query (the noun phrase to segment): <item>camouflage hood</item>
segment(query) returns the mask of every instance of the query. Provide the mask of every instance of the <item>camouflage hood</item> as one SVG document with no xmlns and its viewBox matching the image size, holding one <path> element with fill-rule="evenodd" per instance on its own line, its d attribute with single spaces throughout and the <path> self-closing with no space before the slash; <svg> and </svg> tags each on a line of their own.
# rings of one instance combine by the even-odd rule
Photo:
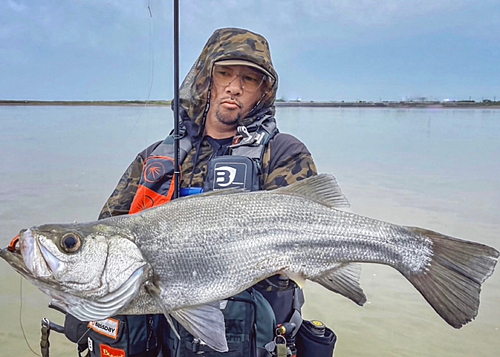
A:
<svg viewBox="0 0 500 357">
<path fill-rule="evenodd" d="M 274 115 L 274 105 L 278 84 L 278 77 L 272 63 L 269 47 L 266 39 L 260 35 L 244 29 L 234 28 L 224 28 L 215 31 L 205 45 L 201 53 L 184 80 L 180 89 L 180 105 L 179 110 L 182 123 L 191 137 L 196 138 L 203 134 L 205 116 L 208 111 L 212 82 L 211 78 L 214 62 L 225 60 L 243 60 L 252 62 L 263 68 L 273 76 L 272 84 L 267 91 L 265 95 L 242 121 L 241 125 L 248 125 L 266 115 Z"/>
</svg>

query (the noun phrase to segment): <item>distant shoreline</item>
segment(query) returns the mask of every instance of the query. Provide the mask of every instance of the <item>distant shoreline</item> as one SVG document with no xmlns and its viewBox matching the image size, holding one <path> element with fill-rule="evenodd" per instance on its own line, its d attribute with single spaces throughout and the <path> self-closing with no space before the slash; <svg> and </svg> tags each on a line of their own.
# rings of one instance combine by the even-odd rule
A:
<svg viewBox="0 0 500 357">
<path fill-rule="evenodd" d="M 0 106 L 140 106 L 144 105 L 161 106 L 170 106 L 171 102 L 169 101 L 161 101 L 157 100 L 147 101 L 142 101 L 138 100 L 134 101 L 49 101 L 27 100 L 0 100 Z"/>
<path fill-rule="evenodd" d="M 323 107 L 328 108 L 470 108 L 493 109 L 500 109 L 500 101 L 493 102 L 457 101 L 435 102 L 402 101 L 398 102 L 368 102 L 364 101 L 350 102 L 314 102 L 292 101 L 288 102 L 280 101 L 276 101 L 276 107 L 314 107 L 319 108 Z M 135 100 L 133 101 L 48 101 L 26 100 L 0 100 L 0 106 L 142 106 L 146 105 L 151 106 L 171 106 L 171 101 L 154 100 L 150 101 Z"/>
</svg>

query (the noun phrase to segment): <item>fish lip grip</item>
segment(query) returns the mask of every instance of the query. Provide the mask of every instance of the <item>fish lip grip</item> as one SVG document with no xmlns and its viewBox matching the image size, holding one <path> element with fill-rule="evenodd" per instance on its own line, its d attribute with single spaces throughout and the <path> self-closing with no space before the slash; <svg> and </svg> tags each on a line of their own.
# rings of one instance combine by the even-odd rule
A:
<svg viewBox="0 0 500 357">
<path fill-rule="evenodd" d="M 9 245 L 7 249 L 11 252 L 16 252 L 17 250 L 17 246 L 19 242 L 20 237 L 19 234 L 17 236 L 13 238 L 13 239 Z"/>
</svg>

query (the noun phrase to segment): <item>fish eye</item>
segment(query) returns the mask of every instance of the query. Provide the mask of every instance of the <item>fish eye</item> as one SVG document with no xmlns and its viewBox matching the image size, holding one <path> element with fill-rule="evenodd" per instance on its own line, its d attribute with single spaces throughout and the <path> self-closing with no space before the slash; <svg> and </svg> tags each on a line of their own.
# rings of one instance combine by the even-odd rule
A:
<svg viewBox="0 0 500 357">
<path fill-rule="evenodd" d="M 67 253 L 73 253 L 77 251 L 80 248 L 81 244 L 81 237 L 74 233 L 66 233 L 60 240 L 60 245 L 63 251 Z"/>
</svg>

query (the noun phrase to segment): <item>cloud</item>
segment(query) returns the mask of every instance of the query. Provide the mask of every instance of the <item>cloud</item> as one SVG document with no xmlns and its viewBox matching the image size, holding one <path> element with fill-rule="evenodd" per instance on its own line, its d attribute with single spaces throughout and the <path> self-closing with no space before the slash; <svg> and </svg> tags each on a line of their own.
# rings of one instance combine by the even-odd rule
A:
<svg viewBox="0 0 500 357">
<path fill-rule="evenodd" d="M 471 37 L 491 37 L 499 28 L 497 11 L 492 15 L 488 11 L 498 0 L 483 0 L 479 2 L 472 0 L 313 0 L 306 1 L 292 0 L 259 0 L 251 1 L 229 0 L 180 1 L 181 41 L 201 49 L 204 42 L 216 28 L 228 26 L 244 27 L 263 34 L 273 40 L 289 47 L 293 44 L 302 43 L 305 47 L 331 43 L 368 43 L 439 31 L 448 30 Z M 77 0 L 69 2 L 7 0 L 0 3 L 0 38 L 10 38 L 21 43 L 34 43 L 47 47 L 57 47 L 66 46 L 92 49 L 104 46 L 107 50 L 123 53 L 131 48 L 129 43 L 116 39 L 126 39 L 130 42 L 148 41 L 152 27 L 156 37 L 165 36 L 168 45 L 172 39 L 172 3 L 164 0 Z M 492 19 L 486 24 L 481 19 L 488 16 Z"/>
<path fill-rule="evenodd" d="M 388 26 L 424 16 L 431 16 L 456 13 L 477 3 L 473 0 L 442 0 L 438 1 L 432 0 L 387 0 L 383 1 L 377 0 L 359 0 L 355 1 L 345 0 L 315 0 L 306 2 L 298 1 L 293 1 L 295 6 L 301 8 L 301 13 L 307 14 L 313 18 L 321 18 L 338 21 L 345 24 L 352 24 L 363 27 Z"/>
<path fill-rule="evenodd" d="M 256 0 L 249 2 L 230 0 L 222 1 L 211 0 L 207 1 L 181 2 L 181 24 L 188 24 L 188 33 L 206 33 L 208 28 L 212 29 L 223 26 L 234 25 L 259 30 L 268 34 L 279 33 L 284 40 L 311 41 L 316 44 L 330 40 L 365 42 L 385 38 L 394 38 L 438 31 L 451 30 L 458 34 L 466 33 L 480 23 L 486 14 L 494 12 L 498 20 L 498 0 L 438 0 L 307 0 Z M 481 36 L 481 32 L 474 34 Z"/>
<path fill-rule="evenodd" d="M 0 4 L 0 23 L 4 23 L 0 29 L 0 38 L 9 39 L 9 43 L 0 44 L 4 49 L 10 46 L 22 47 L 26 50 L 35 47 L 48 51 L 65 48 L 67 50 L 76 49 L 94 51 L 104 50 L 123 54 L 130 50 L 131 44 L 149 40 L 151 18 L 146 4 L 131 0 L 125 1 L 106 1 L 84 0 L 68 2 L 39 1 L 35 2 L 16 2 L 8 0 L 7 6 Z"/>
<path fill-rule="evenodd" d="M 27 9 L 27 7 L 24 3 L 20 2 L 17 2 L 13 0 L 7 0 L 7 6 L 13 11 L 17 13 L 21 13 Z"/>
</svg>

